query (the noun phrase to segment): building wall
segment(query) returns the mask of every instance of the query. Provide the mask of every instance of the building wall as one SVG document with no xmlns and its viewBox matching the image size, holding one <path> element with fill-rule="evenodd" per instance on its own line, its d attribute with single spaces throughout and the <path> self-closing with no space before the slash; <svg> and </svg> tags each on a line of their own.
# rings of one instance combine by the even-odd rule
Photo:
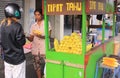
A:
<svg viewBox="0 0 120 78">
<path fill-rule="evenodd" d="M 25 9 L 24 12 L 24 31 L 28 33 L 29 33 L 30 28 L 31 26 L 35 21 L 34 20 L 34 16 L 35 4 L 35 0 L 24 0 L 24 6 L 25 4 L 24 9 Z"/>
</svg>

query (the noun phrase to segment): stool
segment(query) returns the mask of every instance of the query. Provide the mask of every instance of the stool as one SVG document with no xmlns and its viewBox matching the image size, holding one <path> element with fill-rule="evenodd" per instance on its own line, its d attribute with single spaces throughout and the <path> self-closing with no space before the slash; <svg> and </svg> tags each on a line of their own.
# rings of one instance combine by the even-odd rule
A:
<svg viewBox="0 0 120 78">
<path fill-rule="evenodd" d="M 120 78 L 120 66 L 114 69 L 105 67 L 103 66 L 99 66 L 99 63 L 97 63 L 96 66 L 95 77 L 93 78 L 97 78 L 99 69 L 100 68 L 98 67 L 103 68 L 102 78 Z"/>
</svg>

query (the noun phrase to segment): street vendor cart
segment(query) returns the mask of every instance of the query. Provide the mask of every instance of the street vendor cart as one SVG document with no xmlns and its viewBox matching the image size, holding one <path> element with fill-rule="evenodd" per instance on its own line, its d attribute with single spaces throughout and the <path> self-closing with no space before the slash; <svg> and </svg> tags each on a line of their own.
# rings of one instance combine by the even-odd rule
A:
<svg viewBox="0 0 120 78">
<path fill-rule="evenodd" d="M 104 40 L 105 35 L 105 23 L 103 18 L 102 31 L 102 42 L 99 46 L 95 47 L 88 51 L 87 52 L 86 31 L 87 33 L 86 28 L 87 27 L 86 20 L 87 15 L 94 14 L 103 14 L 103 15 L 107 13 L 113 13 L 113 22 L 115 21 L 114 8 L 109 2 L 109 0 L 44 0 L 44 10 L 45 28 L 45 34 L 46 52 L 46 78 L 94 78 L 95 76 L 95 70 L 98 59 L 105 55 L 105 54 L 108 55 L 113 54 L 114 46 L 113 48 L 113 43 L 114 39 L 113 38 L 107 41 Z M 60 45 L 58 45 L 59 49 L 57 51 L 55 48 L 51 49 L 49 47 L 49 43 L 50 43 L 49 39 L 48 24 L 48 16 L 46 15 L 82 15 L 82 34 L 80 38 L 81 38 L 81 43 L 77 42 L 75 43 L 76 46 L 73 44 L 69 44 L 73 41 L 66 43 L 65 44 L 67 44 L 63 47 L 71 45 L 71 47 L 68 47 L 67 50 L 61 50 Z M 102 72 L 104 70 L 100 69 L 98 72 L 97 78 L 101 78 Z M 71 49 L 75 49 L 73 48 L 78 47 L 77 44 L 81 44 L 78 51 L 82 50 L 80 51 L 82 52 L 74 52 L 77 49 L 73 50 Z M 115 25 L 114 23 L 112 27 L 113 32 L 113 36 L 114 38 Z M 65 37 L 67 40 L 71 37 L 70 36 Z M 64 45 L 64 43 L 60 42 L 62 43 L 59 43 Z M 66 51 L 70 51 L 70 52 L 66 52 Z M 77 41 L 77 39 L 75 40 Z M 73 52 L 71 52 L 72 50 Z M 114 3 L 114 0 L 113 1 Z M 74 37 L 73 38 L 74 40 Z"/>
</svg>

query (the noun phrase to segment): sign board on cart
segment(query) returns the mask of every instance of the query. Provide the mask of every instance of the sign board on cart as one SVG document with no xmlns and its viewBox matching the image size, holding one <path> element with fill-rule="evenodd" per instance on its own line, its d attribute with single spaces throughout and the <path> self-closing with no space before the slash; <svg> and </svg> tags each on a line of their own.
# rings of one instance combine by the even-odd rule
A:
<svg viewBox="0 0 120 78">
<path fill-rule="evenodd" d="M 82 0 L 47 0 L 47 15 L 72 15 L 77 14 L 81 15 L 82 11 Z M 106 7 L 105 3 L 106 5 L 106 0 L 86 0 L 86 12 L 89 14 L 105 14 L 105 8 L 106 10 L 105 6 Z"/>
<path fill-rule="evenodd" d="M 86 0 L 86 10 L 87 14 L 105 14 L 106 12 L 106 0 Z"/>
<path fill-rule="evenodd" d="M 62 14 L 66 15 L 75 14 L 81 14 L 82 8 L 82 0 L 47 0 L 47 14 L 50 15 L 58 15 Z"/>
</svg>

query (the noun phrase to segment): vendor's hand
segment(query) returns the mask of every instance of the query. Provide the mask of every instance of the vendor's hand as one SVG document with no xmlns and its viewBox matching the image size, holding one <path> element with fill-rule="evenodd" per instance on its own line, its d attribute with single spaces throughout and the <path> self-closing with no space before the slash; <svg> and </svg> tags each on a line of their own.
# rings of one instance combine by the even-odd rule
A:
<svg viewBox="0 0 120 78">
<path fill-rule="evenodd" d="M 42 39 L 46 39 L 44 38 L 46 37 L 39 34 L 36 34 L 34 35 Z"/>
<path fill-rule="evenodd" d="M 33 33 L 35 37 L 36 36 L 39 37 L 40 35 L 41 34 Z"/>
<path fill-rule="evenodd" d="M 28 34 L 30 35 L 25 37 L 30 41 L 33 41 L 34 37 L 34 35 Z"/>
</svg>

